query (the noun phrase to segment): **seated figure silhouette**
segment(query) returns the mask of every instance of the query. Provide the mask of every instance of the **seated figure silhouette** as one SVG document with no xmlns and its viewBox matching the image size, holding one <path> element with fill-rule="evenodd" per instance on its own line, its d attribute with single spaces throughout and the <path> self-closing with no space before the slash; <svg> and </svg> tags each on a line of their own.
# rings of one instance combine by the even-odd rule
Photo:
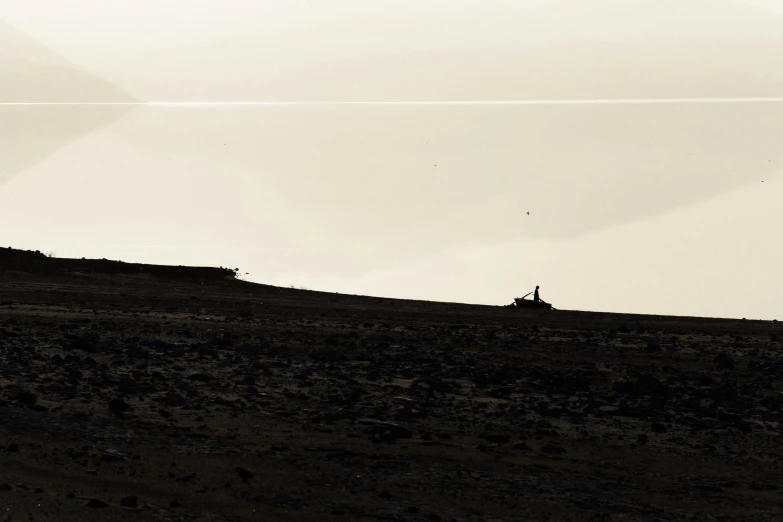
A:
<svg viewBox="0 0 783 522">
<path fill-rule="evenodd" d="M 552 308 L 550 303 L 548 303 L 541 299 L 539 291 L 541 287 L 537 286 L 533 292 L 529 292 L 520 298 L 514 298 L 514 302 L 506 306 L 526 307 L 530 307 L 548 309 Z M 527 298 L 530 294 L 534 294 L 532 300 Z"/>
</svg>

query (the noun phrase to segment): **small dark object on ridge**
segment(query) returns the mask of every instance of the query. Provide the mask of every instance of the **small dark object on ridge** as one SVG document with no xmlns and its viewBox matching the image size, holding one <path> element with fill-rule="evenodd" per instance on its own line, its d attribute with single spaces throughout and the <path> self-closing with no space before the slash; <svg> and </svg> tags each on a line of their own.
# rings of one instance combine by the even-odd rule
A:
<svg viewBox="0 0 783 522">
<path fill-rule="evenodd" d="M 536 286 L 535 290 L 531 292 L 520 298 L 514 298 L 514 302 L 506 306 L 517 307 L 549 309 L 552 309 L 552 305 L 544 301 L 540 298 L 539 290 L 540 286 Z M 534 296 L 532 300 L 524 299 L 532 293 Z"/>
</svg>

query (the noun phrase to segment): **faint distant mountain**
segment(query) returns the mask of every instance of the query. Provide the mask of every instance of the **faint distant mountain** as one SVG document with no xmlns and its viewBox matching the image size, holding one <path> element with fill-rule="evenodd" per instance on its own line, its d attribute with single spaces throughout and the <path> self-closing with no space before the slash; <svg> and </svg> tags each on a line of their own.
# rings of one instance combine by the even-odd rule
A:
<svg viewBox="0 0 783 522">
<path fill-rule="evenodd" d="M 114 85 L 81 69 L 66 59 L 5 22 L 0 21 L 0 102 L 124 102 L 134 99 Z M 0 184 L 16 174 L 49 157 L 58 150 L 87 133 L 114 121 L 127 111 L 126 107 L 0 106 Z"/>
<path fill-rule="evenodd" d="M 465 243 L 497 242 L 519 238 L 562 239 L 657 216 L 777 175 L 783 164 L 783 104 L 743 105 L 552 106 L 548 107 L 291 107 L 192 111 L 140 109 L 114 128 L 131 142 L 152 151 L 214 165 L 224 186 L 233 186 L 249 220 L 262 229 L 278 228 L 302 244 L 329 250 L 338 237 L 359 268 L 400 262 L 412 252 L 431 254 Z M 621 0 L 577 1 L 544 17 L 526 13 L 492 18 L 493 29 L 479 34 L 483 10 L 468 18 L 458 9 L 431 10 L 414 19 L 389 11 L 346 19 L 262 21 L 254 34 L 230 35 L 196 45 L 153 50 L 110 71 L 111 79 L 146 101 L 409 100 L 709 97 L 777 97 L 783 93 L 783 17 L 734 2 L 715 0 L 689 3 L 687 10 L 676 0 L 642 4 Z"/>
<path fill-rule="evenodd" d="M 228 35 L 198 44 L 151 50 L 108 71 L 112 79 L 145 101 L 351 100 L 430 100 L 709 97 L 775 97 L 783 93 L 783 17 L 742 3 L 717 0 L 690 2 L 687 10 L 672 0 L 629 6 L 626 0 L 585 1 L 557 2 L 545 9 L 485 7 L 472 13 L 465 8 L 439 9 L 423 7 L 413 16 L 403 10 L 382 10 L 320 21 L 300 18 L 260 20 L 257 32 Z"/>
<path fill-rule="evenodd" d="M 340 266 L 348 272 L 405 261 L 406 256 L 436 253 L 464 243 L 494 243 L 522 238 L 571 239 L 606 228 L 654 217 L 783 174 L 783 104 L 729 104 L 547 107 L 285 107 L 170 110 L 142 107 L 111 128 L 139 148 L 205 166 L 224 193 L 234 193 L 233 205 L 264 235 L 276 230 L 306 246 L 327 251 L 339 240 L 340 249 L 356 266 Z M 160 172 L 161 179 L 178 180 L 174 172 Z"/>
<path fill-rule="evenodd" d="M 0 101 L 5 102 L 112 102 L 133 101 L 133 98 L 111 83 L 83 70 L 78 66 L 19 30 L 0 20 L 0 69 L 3 79 L 0 83 Z"/>
</svg>

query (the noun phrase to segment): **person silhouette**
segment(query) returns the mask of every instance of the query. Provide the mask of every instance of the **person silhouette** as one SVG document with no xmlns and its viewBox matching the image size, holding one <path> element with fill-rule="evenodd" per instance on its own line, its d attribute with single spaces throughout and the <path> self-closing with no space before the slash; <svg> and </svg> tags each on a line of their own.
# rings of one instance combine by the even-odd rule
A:
<svg viewBox="0 0 783 522">
<path fill-rule="evenodd" d="M 536 288 L 534 294 L 534 302 L 536 302 L 536 303 L 540 302 L 539 290 L 539 286 L 536 286 Z"/>
</svg>

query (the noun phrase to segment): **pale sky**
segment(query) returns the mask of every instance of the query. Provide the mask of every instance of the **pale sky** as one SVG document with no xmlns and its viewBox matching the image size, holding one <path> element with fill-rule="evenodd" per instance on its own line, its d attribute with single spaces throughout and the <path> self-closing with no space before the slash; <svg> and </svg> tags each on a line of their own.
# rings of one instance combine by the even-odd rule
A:
<svg viewBox="0 0 783 522">
<path fill-rule="evenodd" d="M 221 55 L 228 71 L 232 65 L 249 65 L 250 59 L 302 60 L 309 64 L 318 59 L 342 59 L 381 54 L 440 49 L 447 50 L 507 49 L 522 52 L 566 50 L 572 52 L 585 45 L 602 49 L 612 45 L 614 53 L 647 52 L 657 47 L 670 59 L 676 60 L 680 52 L 703 51 L 705 44 L 726 55 L 705 57 L 714 63 L 716 58 L 726 60 L 750 47 L 758 51 L 781 44 L 776 32 L 783 14 L 783 5 L 776 0 L 596 0 L 588 3 L 581 0 L 389 0 L 193 0 L 184 4 L 179 0 L 34 0 L 27 2 L 0 0 L 1 18 L 90 70 L 119 66 L 146 50 L 211 42 L 236 52 L 235 56 Z M 670 52 L 673 45 L 679 52 Z"/>
<path fill-rule="evenodd" d="M 54 251 L 60 255 L 105 257 L 139 261 L 240 266 L 257 281 L 344 292 L 502 304 L 540 284 L 557 307 L 614 311 L 764 317 L 781 316 L 778 236 L 783 165 L 783 104 L 695 104 L 602 106 L 167 108 L 139 107 L 0 107 L 0 243 Z M 783 3 L 769 0 L 427 1 L 192 1 L 161 0 L 0 2 L 0 101 L 374 101 L 752 97 L 783 97 Z"/>
</svg>

